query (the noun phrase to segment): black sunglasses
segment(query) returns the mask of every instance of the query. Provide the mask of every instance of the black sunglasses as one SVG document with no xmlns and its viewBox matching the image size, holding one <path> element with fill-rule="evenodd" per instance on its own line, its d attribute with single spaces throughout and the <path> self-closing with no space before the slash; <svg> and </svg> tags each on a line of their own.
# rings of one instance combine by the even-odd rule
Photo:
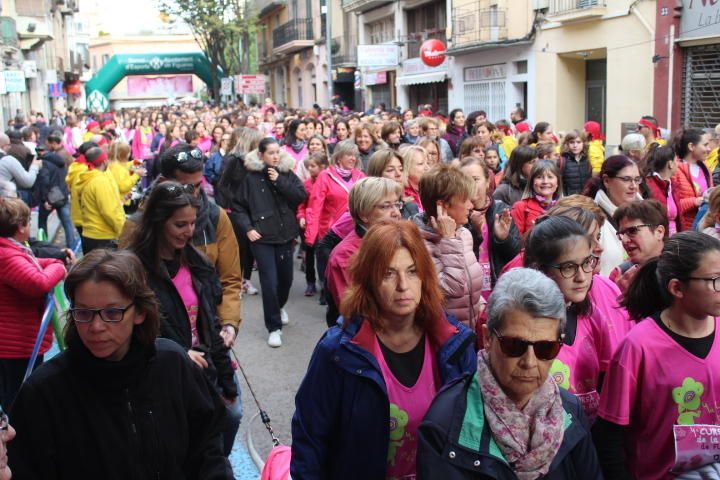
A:
<svg viewBox="0 0 720 480">
<path fill-rule="evenodd" d="M 550 341 L 546 340 L 531 342 L 520 338 L 503 336 L 498 333 L 494 328 L 493 333 L 499 341 L 502 353 L 509 357 L 514 358 L 522 357 L 526 352 L 530 346 L 532 346 L 536 357 L 541 360 L 553 360 L 559 353 L 563 343 L 564 333 L 558 340 Z"/>
<path fill-rule="evenodd" d="M 182 193 L 193 194 L 196 188 L 193 184 L 181 184 L 177 185 L 170 185 L 166 186 L 166 190 L 171 194 L 179 197 Z"/>
</svg>

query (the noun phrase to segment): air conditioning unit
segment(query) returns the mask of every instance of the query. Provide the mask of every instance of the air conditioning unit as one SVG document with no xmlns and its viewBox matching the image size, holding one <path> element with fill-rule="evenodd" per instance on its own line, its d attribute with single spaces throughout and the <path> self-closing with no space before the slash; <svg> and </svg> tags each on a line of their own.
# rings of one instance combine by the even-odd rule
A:
<svg viewBox="0 0 720 480">
<path fill-rule="evenodd" d="M 537 11 L 538 10 L 548 10 L 550 6 L 550 0 L 533 0 L 533 9 Z"/>
</svg>

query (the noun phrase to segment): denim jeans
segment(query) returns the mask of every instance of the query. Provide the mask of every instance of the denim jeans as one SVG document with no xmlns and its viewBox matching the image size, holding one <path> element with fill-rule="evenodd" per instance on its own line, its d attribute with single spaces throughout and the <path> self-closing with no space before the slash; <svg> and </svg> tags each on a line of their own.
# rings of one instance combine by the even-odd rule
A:
<svg viewBox="0 0 720 480">
<path fill-rule="evenodd" d="M 79 238 L 75 231 L 75 229 L 70 216 L 70 204 L 68 200 L 68 203 L 56 211 L 64 231 L 65 235 L 66 246 L 71 249 L 74 249 Z M 38 223 L 39 228 L 42 228 L 47 234 L 47 220 L 51 212 L 40 206 L 39 210 Z"/>
<path fill-rule="evenodd" d="M 224 453 L 226 457 L 230 455 L 237 435 L 244 412 L 243 407 L 240 387 L 237 380 L 237 375 L 234 376 L 234 381 L 237 387 L 238 395 L 233 405 L 226 405 L 226 416 L 223 429 Z"/>
</svg>

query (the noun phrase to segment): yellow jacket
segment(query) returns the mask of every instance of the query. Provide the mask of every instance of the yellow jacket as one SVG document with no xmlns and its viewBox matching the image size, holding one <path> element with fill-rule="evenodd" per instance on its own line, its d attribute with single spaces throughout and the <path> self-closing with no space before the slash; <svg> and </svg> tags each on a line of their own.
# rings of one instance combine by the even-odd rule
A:
<svg viewBox="0 0 720 480">
<path fill-rule="evenodd" d="M 517 146 L 518 144 L 517 140 L 513 136 L 505 135 L 502 139 L 501 145 L 505 153 L 507 159 L 509 159 L 512 152 Z"/>
<path fill-rule="evenodd" d="M 80 204 L 80 197 L 76 183 L 81 173 L 85 172 L 89 169 L 86 164 L 76 161 L 69 165 L 66 181 L 70 193 L 71 205 L 71 218 L 74 225 L 80 227 L 82 226 L 82 218 Z"/>
<path fill-rule="evenodd" d="M 711 175 L 714 172 L 718 165 L 718 146 L 710 152 L 705 162 Z"/>
<path fill-rule="evenodd" d="M 603 164 L 605 160 L 605 149 L 603 145 L 601 140 L 591 140 L 589 143 L 588 152 L 588 156 L 590 164 L 592 169 L 592 173 L 595 174 L 599 173 Z"/>
<path fill-rule="evenodd" d="M 111 161 L 108 167 L 108 170 L 113 176 L 118 186 L 120 198 L 124 201 L 125 198 L 140 179 L 140 176 L 133 172 L 129 172 L 129 166 L 127 162 L 123 163 L 116 161 Z"/>
<path fill-rule="evenodd" d="M 83 228 L 82 235 L 88 238 L 98 240 L 110 240 L 118 238 L 125 222 L 125 215 L 118 192 L 118 187 L 112 174 L 108 171 L 103 172 L 96 169 L 82 173 L 79 177 L 77 185 L 80 190 L 80 202 Z"/>
</svg>

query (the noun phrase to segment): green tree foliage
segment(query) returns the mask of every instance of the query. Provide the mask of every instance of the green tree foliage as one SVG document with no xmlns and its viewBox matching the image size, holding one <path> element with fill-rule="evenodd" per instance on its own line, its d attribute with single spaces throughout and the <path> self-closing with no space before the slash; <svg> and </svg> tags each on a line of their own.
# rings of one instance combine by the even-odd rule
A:
<svg viewBox="0 0 720 480">
<path fill-rule="evenodd" d="M 257 26 L 257 18 L 251 14 L 248 0 L 158 0 L 159 8 L 162 14 L 167 15 L 171 21 L 182 21 L 189 26 L 196 41 L 212 65 L 213 84 L 212 88 L 213 98 L 218 98 L 220 84 L 215 67 L 219 67 L 227 74 L 231 75 L 249 72 L 251 58 L 249 44 Z M 241 40 L 243 45 L 242 58 L 240 48 Z"/>
</svg>

